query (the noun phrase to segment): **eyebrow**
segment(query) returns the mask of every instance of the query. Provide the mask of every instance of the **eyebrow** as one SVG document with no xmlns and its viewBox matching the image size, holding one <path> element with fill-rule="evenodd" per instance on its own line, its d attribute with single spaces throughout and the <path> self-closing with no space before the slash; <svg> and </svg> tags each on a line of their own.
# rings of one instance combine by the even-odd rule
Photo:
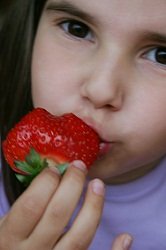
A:
<svg viewBox="0 0 166 250">
<path fill-rule="evenodd" d="M 80 18 L 87 21 L 87 22 L 94 23 L 95 23 L 94 17 L 93 17 L 89 14 L 83 11 L 78 7 L 71 3 L 65 0 L 61 1 L 50 1 L 46 6 L 46 10 L 51 11 L 66 12 L 66 13 L 75 17 Z"/>
<path fill-rule="evenodd" d="M 166 45 L 166 34 L 162 34 L 158 32 L 153 32 L 145 31 L 143 34 L 144 39 L 147 40 L 152 40 L 150 41 L 165 43 Z"/>
</svg>

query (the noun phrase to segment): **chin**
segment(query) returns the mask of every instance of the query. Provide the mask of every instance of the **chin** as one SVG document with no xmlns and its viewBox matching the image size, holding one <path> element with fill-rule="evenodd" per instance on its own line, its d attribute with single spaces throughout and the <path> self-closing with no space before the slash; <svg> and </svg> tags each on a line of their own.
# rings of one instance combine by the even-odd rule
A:
<svg viewBox="0 0 166 250">
<path fill-rule="evenodd" d="M 98 160 L 97 160 L 94 165 L 90 168 L 88 175 L 90 179 L 98 178 L 102 180 L 106 183 L 114 183 L 115 180 L 120 178 L 123 176 L 127 176 L 133 169 L 133 165 L 129 164 L 125 164 L 123 163 L 128 161 L 122 156 L 123 157 L 117 157 L 108 155 Z"/>
<path fill-rule="evenodd" d="M 100 180 L 106 181 L 109 177 L 109 179 L 113 177 L 117 176 L 123 171 L 117 171 L 118 167 L 117 169 L 116 164 L 113 164 L 111 160 L 110 162 L 110 159 L 99 159 L 101 160 L 97 160 L 94 165 L 90 168 L 88 175 L 91 179 L 98 178 L 102 179 Z"/>
</svg>

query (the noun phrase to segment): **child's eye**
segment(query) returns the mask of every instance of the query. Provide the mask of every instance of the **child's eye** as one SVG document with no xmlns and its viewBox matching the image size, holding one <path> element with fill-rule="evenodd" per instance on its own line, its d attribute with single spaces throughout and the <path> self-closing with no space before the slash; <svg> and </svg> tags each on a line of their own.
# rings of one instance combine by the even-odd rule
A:
<svg viewBox="0 0 166 250">
<path fill-rule="evenodd" d="M 163 65 L 166 65 L 166 48 L 164 47 L 158 47 L 160 48 L 155 48 L 150 50 L 149 52 L 144 55 L 145 58 L 152 61 L 156 63 L 156 62 Z"/>
<path fill-rule="evenodd" d="M 90 28 L 87 25 L 79 21 L 73 20 L 66 20 L 62 22 L 59 25 L 66 33 L 77 38 L 83 39 L 91 41 L 95 40 L 93 38 L 92 30 L 91 32 Z"/>
</svg>

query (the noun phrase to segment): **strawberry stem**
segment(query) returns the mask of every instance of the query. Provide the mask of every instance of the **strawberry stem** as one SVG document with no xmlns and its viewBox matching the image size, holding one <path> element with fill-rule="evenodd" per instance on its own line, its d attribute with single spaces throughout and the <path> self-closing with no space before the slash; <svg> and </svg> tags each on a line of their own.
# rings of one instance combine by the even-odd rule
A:
<svg viewBox="0 0 166 250">
<path fill-rule="evenodd" d="M 40 154 L 36 152 L 33 148 L 31 148 L 29 153 L 26 157 L 25 161 L 15 161 L 15 164 L 17 168 L 23 172 L 22 174 L 19 173 L 15 174 L 18 180 L 22 183 L 27 187 L 31 182 L 44 168 L 49 167 L 49 161 L 47 161 L 46 157 L 45 159 L 41 158 Z M 64 174 L 67 169 L 69 165 L 68 163 L 61 163 L 63 164 L 59 164 L 55 165 L 61 175 L 65 175 Z"/>
<path fill-rule="evenodd" d="M 68 163 L 63 163 L 65 164 L 60 164 L 56 166 L 58 170 L 61 175 L 65 175 L 64 174 L 66 171 L 69 165 Z"/>
</svg>

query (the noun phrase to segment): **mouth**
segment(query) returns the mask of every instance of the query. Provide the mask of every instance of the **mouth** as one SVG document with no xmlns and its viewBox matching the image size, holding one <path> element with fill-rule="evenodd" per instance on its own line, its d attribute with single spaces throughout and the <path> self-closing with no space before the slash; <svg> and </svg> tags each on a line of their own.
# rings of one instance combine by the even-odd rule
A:
<svg viewBox="0 0 166 250">
<path fill-rule="evenodd" d="M 111 150 L 112 146 L 113 143 L 104 141 L 101 140 L 99 148 L 99 152 L 98 159 L 100 159 L 105 155 Z"/>
</svg>

